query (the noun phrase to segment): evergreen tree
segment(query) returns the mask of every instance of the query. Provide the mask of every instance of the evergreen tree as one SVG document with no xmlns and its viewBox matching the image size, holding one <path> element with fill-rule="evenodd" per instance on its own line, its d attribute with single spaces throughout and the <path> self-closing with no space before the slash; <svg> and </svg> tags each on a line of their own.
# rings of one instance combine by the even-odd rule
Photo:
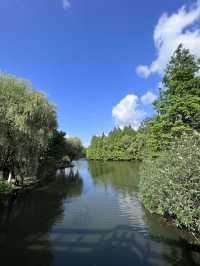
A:
<svg viewBox="0 0 200 266">
<path fill-rule="evenodd" d="M 105 133 L 98 137 L 94 136 L 91 141 L 91 145 L 89 147 L 87 151 L 87 156 L 89 159 L 96 160 L 131 160 L 136 159 L 134 154 L 130 148 L 131 144 L 135 142 L 136 140 L 136 133 L 134 129 L 129 126 L 130 127 L 126 127 L 123 129 L 117 128 L 115 127 L 106 137 Z"/>
<path fill-rule="evenodd" d="M 157 114 L 151 118 L 144 120 L 137 132 L 134 131 L 130 126 L 123 129 L 117 128 L 115 127 L 109 134 L 107 138 L 105 135 L 98 137 L 94 137 L 88 150 L 88 158 L 98 160 L 126 160 L 141 159 L 145 156 L 155 156 L 158 151 L 166 149 L 174 139 L 179 137 L 184 134 L 192 134 L 194 130 L 196 131 L 200 131 L 200 60 L 191 55 L 188 49 L 184 49 L 181 44 L 174 53 L 165 71 L 162 83 L 162 89 L 160 89 L 160 97 L 153 103 Z"/>
<path fill-rule="evenodd" d="M 149 147 L 155 151 L 160 150 L 169 145 L 174 138 L 179 137 L 183 134 L 190 134 L 194 130 L 200 130 L 200 89 L 199 60 L 190 54 L 189 50 L 185 49 L 181 44 L 179 46 L 173 55 L 167 67 L 162 81 L 163 87 L 160 92 L 160 97 L 154 104 L 155 108 L 158 113 L 159 114 L 148 121 L 149 133 L 149 141 L 150 139 Z"/>
</svg>

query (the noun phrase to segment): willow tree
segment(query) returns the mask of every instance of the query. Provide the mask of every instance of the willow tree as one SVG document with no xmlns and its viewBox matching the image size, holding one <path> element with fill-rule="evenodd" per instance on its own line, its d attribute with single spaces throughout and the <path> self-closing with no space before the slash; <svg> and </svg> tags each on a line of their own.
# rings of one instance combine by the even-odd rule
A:
<svg viewBox="0 0 200 266">
<path fill-rule="evenodd" d="M 9 180 L 14 179 L 19 175 L 23 181 L 24 176 L 34 176 L 37 170 L 40 153 L 47 148 L 48 142 L 56 126 L 56 116 L 55 107 L 49 103 L 44 94 L 38 91 L 33 90 L 30 83 L 6 74 L 0 74 L 0 168 L 3 173 L 4 178 L 8 178 Z"/>
</svg>

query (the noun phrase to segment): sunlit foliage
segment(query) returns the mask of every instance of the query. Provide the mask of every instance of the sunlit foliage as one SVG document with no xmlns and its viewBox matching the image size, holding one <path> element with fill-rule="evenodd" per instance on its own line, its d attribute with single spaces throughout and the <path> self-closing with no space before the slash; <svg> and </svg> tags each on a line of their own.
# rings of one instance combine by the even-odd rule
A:
<svg viewBox="0 0 200 266">
<path fill-rule="evenodd" d="M 130 127 L 125 127 L 124 129 L 116 128 L 113 129 L 107 136 L 104 134 L 100 136 L 94 136 L 92 139 L 91 144 L 87 151 L 87 155 L 89 159 L 96 160 L 131 160 L 136 159 L 136 148 L 134 147 L 134 143 L 136 140 L 136 134 L 135 130 Z"/>
<path fill-rule="evenodd" d="M 153 213 L 156 213 L 174 218 L 178 227 L 185 228 L 195 231 L 200 231 L 200 138 L 199 134 L 194 136 L 186 136 L 173 143 L 169 150 L 160 152 L 156 159 L 153 160 L 149 159 L 143 162 L 141 171 L 140 172 L 140 197 L 145 207 Z"/>
<path fill-rule="evenodd" d="M 33 90 L 30 84 L 26 81 L 2 73 L 0 76 L 0 167 L 3 171 L 4 177 L 8 177 L 9 172 L 13 179 L 14 177 L 19 176 L 23 179 L 24 176 L 33 176 L 36 174 L 40 152 L 47 148 L 49 138 L 52 138 L 53 130 L 57 127 L 55 107 L 49 103 L 43 93 Z"/>
</svg>

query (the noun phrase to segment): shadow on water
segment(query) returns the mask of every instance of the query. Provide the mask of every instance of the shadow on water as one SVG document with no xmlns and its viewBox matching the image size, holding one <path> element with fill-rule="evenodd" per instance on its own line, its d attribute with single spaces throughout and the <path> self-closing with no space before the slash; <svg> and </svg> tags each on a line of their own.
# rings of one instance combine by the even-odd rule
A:
<svg viewBox="0 0 200 266">
<path fill-rule="evenodd" d="M 173 240 L 161 238 L 157 238 L 153 239 L 145 238 L 131 227 L 121 225 L 109 230 L 87 229 L 58 229 L 54 230 L 54 234 L 59 238 L 54 243 L 56 251 L 56 258 L 55 265 L 65 265 L 66 261 L 71 265 L 94 265 L 98 266 L 103 265 L 173 265 L 198 265 L 198 254 L 189 249 L 187 242 L 182 242 L 180 250 L 180 240 Z M 162 244 L 162 251 L 160 248 L 160 244 Z"/>
<path fill-rule="evenodd" d="M 40 266 L 51 265 L 53 258 L 53 247 L 50 235 L 52 226 L 58 221 L 63 219 L 64 213 L 63 201 L 67 198 L 77 198 L 81 195 L 83 187 L 83 179 L 77 174 L 75 179 L 70 180 L 65 176 L 61 175 L 57 177 L 49 184 L 38 189 L 23 195 L 16 200 L 11 206 L 3 212 L 0 213 L 0 255 L 1 265 L 21 265 Z"/>
<path fill-rule="evenodd" d="M 156 216 L 151 215 L 143 210 L 136 196 L 138 180 L 138 165 L 133 163 L 89 162 L 83 162 L 78 169 L 69 169 L 62 172 L 49 184 L 23 196 L 16 201 L 7 212 L 0 213 L 0 261 L 3 266 L 73 266 L 102 266 L 157 265 L 161 266 L 168 265 L 177 266 L 200 265 L 200 250 L 195 250 L 184 240 L 175 227 L 169 226 Z M 128 224 L 122 223 L 120 206 L 126 211 L 130 204 L 130 213 L 133 217 L 133 223 L 128 223 L 128 215 L 123 217 Z M 93 185 L 85 194 L 83 180 L 82 175 L 84 171 L 84 181 L 87 178 L 91 179 Z M 112 189 L 117 193 L 104 193 L 101 187 Z M 87 207 L 87 221 L 84 220 L 86 214 L 81 211 Z M 89 171 L 86 171 L 88 165 Z M 113 207 L 116 208 L 113 213 Z M 78 223 L 74 222 L 79 219 Z"/>
</svg>

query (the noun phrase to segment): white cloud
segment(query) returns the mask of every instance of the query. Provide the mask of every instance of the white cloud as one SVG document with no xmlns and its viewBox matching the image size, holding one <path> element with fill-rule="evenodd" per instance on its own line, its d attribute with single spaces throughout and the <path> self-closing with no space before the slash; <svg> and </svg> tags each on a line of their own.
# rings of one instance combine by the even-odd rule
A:
<svg viewBox="0 0 200 266">
<path fill-rule="evenodd" d="M 141 102 L 145 105 L 151 104 L 157 99 L 157 95 L 156 95 L 149 91 L 147 91 L 141 98 Z"/>
<path fill-rule="evenodd" d="M 200 0 L 198 0 L 195 4 L 189 8 L 183 6 L 175 13 L 171 15 L 164 13 L 160 18 L 155 28 L 154 33 L 154 42 L 157 53 L 157 57 L 149 66 L 145 65 L 141 65 L 137 67 L 136 72 L 141 76 L 147 78 L 150 74 L 154 73 L 158 73 L 162 74 L 164 69 L 169 61 L 169 59 L 180 43 L 182 43 L 184 47 L 189 49 L 192 53 L 198 57 L 200 57 L 200 29 L 199 25 L 200 15 Z"/>
<path fill-rule="evenodd" d="M 65 137 L 66 139 L 71 138 L 73 138 L 73 136 L 68 134 L 66 134 Z"/>
<path fill-rule="evenodd" d="M 148 66 L 144 65 L 139 65 L 136 69 L 136 71 L 139 76 L 147 78 L 151 73 L 151 71 Z"/>
<path fill-rule="evenodd" d="M 134 95 L 135 94 L 131 94 L 126 96 L 112 109 L 112 115 L 115 120 L 115 124 L 120 127 L 122 128 L 125 126 L 131 125 L 134 129 L 137 129 L 139 126 L 145 115 L 144 111 L 138 108 L 138 103 L 139 99 L 138 96 Z"/>
<path fill-rule="evenodd" d="M 87 148 L 90 146 L 90 142 L 89 141 L 85 143 L 83 143 L 83 145 L 86 149 Z"/>
<path fill-rule="evenodd" d="M 71 4 L 69 0 L 62 0 L 63 8 L 66 9 L 67 9 L 71 7 Z"/>
</svg>

